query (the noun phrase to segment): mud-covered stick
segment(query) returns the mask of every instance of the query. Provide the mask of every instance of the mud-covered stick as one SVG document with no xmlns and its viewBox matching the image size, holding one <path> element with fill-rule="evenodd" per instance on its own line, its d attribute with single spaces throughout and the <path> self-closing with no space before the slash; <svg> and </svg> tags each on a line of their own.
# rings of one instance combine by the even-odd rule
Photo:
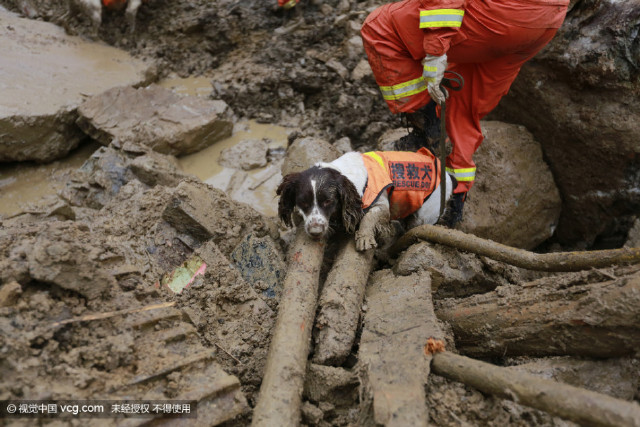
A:
<svg viewBox="0 0 640 427">
<path fill-rule="evenodd" d="M 315 241 L 309 238 L 302 228 L 298 228 L 295 239 L 289 254 L 289 263 L 281 300 L 279 304 L 278 315 L 271 341 L 264 375 L 257 403 L 253 413 L 252 426 L 275 427 L 299 426 L 303 387 L 310 345 L 311 335 L 317 303 L 319 276 L 325 245 L 324 241 Z"/>
<path fill-rule="evenodd" d="M 406 233 L 391 249 L 391 253 L 398 253 L 413 244 L 421 240 L 425 240 L 453 247 L 526 269 L 552 272 L 577 271 L 586 269 L 607 267 L 620 264 L 631 264 L 640 263 L 640 248 L 627 248 L 579 252 L 563 252 L 540 254 L 508 246 L 456 230 L 446 228 L 441 226 L 425 225 L 415 228 Z"/>
<path fill-rule="evenodd" d="M 622 427 L 640 425 L 640 405 L 606 395 L 535 376 L 528 373 L 500 367 L 448 352 L 434 354 L 431 364 L 432 372 L 450 379 L 466 384 L 486 393 L 517 402 L 575 422 L 581 425 Z"/>
<path fill-rule="evenodd" d="M 356 249 L 355 240 L 350 236 L 343 241 L 335 262 L 326 280 L 320 295 L 318 315 L 316 319 L 316 326 L 318 330 L 314 352 L 314 362 L 325 365 L 340 365 L 345 361 L 351 351 L 355 338 L 362 307 L 366 284 L 374 262 L 374 248 L 360 253 Z"/>
<path fill-rule="evenodd" d="M 597 283 L 564 286 L 562 282 L 555 285 L 548 284 L 537 286 L 503 286 L 494 291 L 465 298 L 455 298 L 439 300 L 436 306 L 436 314 L 439 319 L 450 324 L 456 337 L 456 346 L 458 350 L 472 357 L 533 356 L 560 356 L 567 355 L 602 358 L 632 355 L 637 352 L 640 341 L 640 273 L 618 279 Z"/>
</svg>

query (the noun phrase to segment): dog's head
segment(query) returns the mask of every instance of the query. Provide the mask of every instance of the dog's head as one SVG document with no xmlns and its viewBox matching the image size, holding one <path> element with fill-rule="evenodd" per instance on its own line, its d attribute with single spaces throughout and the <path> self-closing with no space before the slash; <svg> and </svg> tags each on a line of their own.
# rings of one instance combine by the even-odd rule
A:
<svg viewBox="0 0 640 427">
<path fill-rule="evenodd" d="M 276 192 L 280 197 L 278 208 L 278 214 L 281 220 L 290 227 L 293 223 L 292 217 L 295 213 L 300 216 L 304 222 L 304 228 L 307 234 L 314 238 L 320 238 L 326 236 L 335 226 L 341 226 L 349 233 L 354 233 L 363 215 L 361 198 L 352 182 L 335 169 L 315 166 L 302 172 L 289 174 L 284 177 Z"/>
</svg>

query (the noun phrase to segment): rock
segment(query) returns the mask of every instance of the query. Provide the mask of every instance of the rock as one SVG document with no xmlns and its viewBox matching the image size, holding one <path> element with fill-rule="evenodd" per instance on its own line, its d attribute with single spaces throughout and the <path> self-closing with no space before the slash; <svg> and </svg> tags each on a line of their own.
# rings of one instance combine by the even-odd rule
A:
<svg viewBox="0 0 640 427">
<path fill-rule="evenodd" d="M 108 244 L 95 234 L 91 232 L 86 225 L 72 222 L 52 222 L 43 224 L 35 239 L 31 250 L 27 255 L 29 270 L 29 276 L 33 280 L 56 285 L 63 289 L 74 291 L 90 300 L 98 298 L 116 286 L 116 279 L 105 269 L 101 265 L 105 259 L 118 257 L 110 253 Z"/>
<path fill-rule="evenodd" d="M 361 58 L 364 51 L 364 48 L 361 36 L 359 34 L 354 36 L 353 36 L 344 42 L 343 51 L 347 58 L 355 63 L 359 58 Z"/>
<path fill-rule="evenodd" d="M 640 209 L 640 204 L 637 190 L 640 185 L 640 145 L 637 140 L 640 133 L 640 107 L 638 71 L 640 60 L 638 53 L 638 8 L 636 2 L 595 1 L 584 5 L 579 3 L 568 12 L 566 19 L 556 36 L 542 52 L 524 66 L 507 95 L 502 100 L 493 117 L 501 120 L 524 124 L 540 143 L 562 196 L 563 205 L 556 235 L 560 242 L 567 244 L 583 242 L 590 246 L 600 235 L 616 241 L 611 244 L 623 245 L 632 218 Z"/>
<path fill-rule="evenodd" d="M 0 287 L 0 307 L 9 307 L 15 305 L 19 298 L 22 292 L 22 289 L 19 283 L 15 281 L 12 281 L 5 284 Z"/>
<path fill-rule="evenodd" d="M 143 84 L 153 72 L 151 66 L 132 57 L 126 52 L 101 44 L 88 42 L 79 38 L 66 35 L 63 29 L 47 22 L 24 19 L 5 11 L 0 11 L 0 68 L 3 74 L 0 84 L 0 162 L 33 160 L 39 162 L 47 162 L 63 157 L 79 144 L 85 136 L 75 123 L 77 116 L 76 108 L 89 96 L 100 93 L 115 86 Z"/>
<path fill-rule="evenodd" d="M 333 143 L 333 146 L 338 150 L 341 155 L 351 151 L 353 151 L 353 147 L 352 147 L 350 138 L 348 137 L 343 137 Z"/>
<path fill-rule="evenodd" d="M 317 162 L 329 162 L 339 157 L 340 153 L 335 147 L 325 140 L 312 137 L 297 138 L 288 148 L 284 163 L 281 170 L 283 176 L 295 172 L 300 172 L 312 166 Z"/>
<path fill-rule="evenodd" d="M 260 140 L 244 140 L 240 142 L 232 147 L 224 149 L 220 154 L 218 162 L 221 165 L 230 168 L 246 170 L 250 170 L 266 166 L 267 162 L 268 145 L 264 138 Z"/>
<path fill-rule="evenodd" d="M 395 142 L 406 135 L 410 132 L 405 128 L 396 128 L 385 131 L 378 139 L 376 149 L 382 151 L 396 151 L 396 147 Z"/>
<path fill-rule="evenodd" d="M 162 185 L 173 187 L 177 185 L 181 180 L 189 176 L 183 173 L 179 168 L 176 160 L 173 156 L 165 155 L 152 151 L 150 151 L 144 155 L 135 158 L 130 162 L 130 166 L 131 171 L 140 181 L 149 186 Z"/>
<path fill-rule="evenodd" d="M 463 231 L 507 245 L 525 249 L 532 249 L 553 235 L 560 214 L 561 200 L 552 175 L 542 156 L 542 152 L 539 145 L 524 127 L 498 122 L 484 121 L 482 124 L 485 140 L 474 156 L 477 167 L 475 186 L 470 191 L 463 213 L 463 220 L 458 227 Z"/>
<path fill-rule="evenodd" d="M 225 255 L 229 255 L 234 249 L 249 232 L 254 232 L 257 237 L 262 237 L 270 232 L 270 226 L 259 213 L 247 205 L 233 201 L 222 191 L 196 180 L 184 180 L 175 189 L 171 200 L 164 210 L 162 216 L 170 225 L 180 232 L 185 233 L 200 241 L 211 240 L 217 244 Z"/>
<path fill-rule="evenodd" d="M 304 402 L 301 408 L 302 418 L 303 422 L 309 425 L 316 425 L 322 421 L 324 414 L 322 410 L 318 407 L 309 402 Z"/>
<path fill-rule="evenodd" d="M 393 268 L 394 273 L 405 276 L 421 270 L 426 270 L 431 274 L 432 286 L 435 296 L 439 298 L 462 297 L 493 290 L 498 286 L 513 283 L 519 280 L 518 270 L 514 267 L 494 261 L 452 248 L 427 242 L 421 242 L 411 246 L 400 255 Z M 498 263 L 503 269 L 497 268 L 492 263 Z"/>
<path fill-rule="evenodd" d="M 326 62 L 326 66 L 338 74 L 341 78 L 346 80 L 347 79 L 349 75 L 349 71 L 347 69 L 343 64 L 338 61 L 334 59 L 330 59 L 330 60 Z"/>
<path fill-rule="evenodd" d="M 81 168 L 74 172 L 59 195 L 72 206 L 100 209 L 120 191 L 121 187 L 135 177 L 129 167 L 130 160 L 128 156 L 112 147 L 101 147 L 83 164 Z"/>
<path fill-rule="evenodd" d="M 352 397 L 357 396 L 357 387 L 359 383 L 357 376 L 352 372 L 342 368 L 309 363 L 305 379 L 303 396 L 315 402 L 325 401 L 338 402 L 346 397 Z"/>
<path fill-rule="evenodd" d="M 284 279 L 287 271 L 283 255 L 277 244 L 270 236 L 258 237 L 254 236 L 253 233 L 249 233 L 232 252 L 230 257 L 244 279 L 255 288 L 260 291 L 267 301 L 274 298 L 275 302 L 279 301 L 281 296 Z"/>
<path fill-rule="evenodd" d="M 626 242 L 624 246 L 627 247 L 640 247 L 640 219 L 636 219 L 632 228 L 629 232 Z"/>
<path fill-rule="evenodd" d="M 373 76 L 373 74 L 369 64 L 366 59 L 361 59 L 351 73 L 351 79 L 357 82 L 369 76 Z"/>
<path fill-rule="evenodd" d="M 217 141 L 230 136 L 234 125 L 229 118 L 231 114 L 226 102 L 218 100 L 208 100 L 197 97 L 181 96 L 168 89 L 155 85 L 149 87 L 137 89 L 128 86 L 114 88 L 91 98 L 81 105 L 78 110 L 78 124 L 85 132 L 106 146 L 116 138 L 121 143 L 133 142 L 145 145 L 161 153 L 176 155 L 192 153 L 207 147 Z"/>
</svg>

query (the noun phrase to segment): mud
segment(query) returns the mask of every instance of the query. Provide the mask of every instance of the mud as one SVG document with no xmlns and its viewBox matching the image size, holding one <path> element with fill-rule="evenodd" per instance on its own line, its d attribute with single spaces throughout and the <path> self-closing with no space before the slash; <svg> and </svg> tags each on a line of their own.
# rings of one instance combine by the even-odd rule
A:
<svg viewBox="0 0 640 427">
<path fill-rule="evenodd" d="M 102 147 L 84 134 L 85 144 L 70 158 L 46 167 L 3 164 L 0 178 L 0 399 L 87 399 L 128 397 L 199 400 L 202 417 L 210 425 L 249 426 L 264 373 L 273 326 L 276 322 L 292 233 L 277 222 L 275 189 L 284 173 L 301 169 L 318 160 L 330 160 L 348 149 L 373 149 L 385 131 L 402 129 L 400 119 L 387 113 L 365 60 L 358 34 L 360 23 L 381 1 L 301 1 L 302 20 L 263 1 L 149 1 L 140 6 L 133 34 L 121 11 L 105 11 L 97 34 L 89 17 L 76 13 L 67 14 L 66 2 L 7 0 L 0 2 L 9 9 L 62 26 L 69 33 L 107 43 L 153 63 L 162 78 L 157 84 L 181 95 L 225 101 L 233 111 L 233 135 L 198 152 L 177 158 L 155 152 L 139 141 L 114 141 Z M 562 275 L 532 272 L 442 246 L 422 243 L 412 246 L 397 259 L 379 259 L 373 267 L 386 277 L 376 288 L 375 311 L 381 313 L 380 324 L 421 319 L 420 299 L 384 297 L 386 291 L 417 276 L 429 278 L 436 307 L 486 295 L 496 296 L 498 314 L 518 300 L 520 287 L 554 287 L 567 293 L 614 278 L 620 283 L 632 283 L 632 272 L 610 268 Z M 305 425 L 332 426 L 357 425 L 365 405 L 359 377 L 363 330 L 361 318 L 374 308 L 366 298 L 354 320 L 355 338 L 349 352 L 329 366 L 308 363 L 300 412 Z M 570 423 L 430 374 L 427 379 L 403 376 L 426 401 L 424 411 L 433 425 L 564 426 Z M 527 176 L 519 191 L 479 204 L 475 221 L 490 229 L 492 224 L 504 223 L 502 237 L 552 250 L 563 249 L 544 242 L 554 231 L 558 208 L 554 182 L 545 169 L 545 182 Z M 569 362 L 558 357 L 505 359 L 503 353 L 490 356 L 494 364 L 511 365 L 628 400 L 639 401 L 638 354 L 627 351 L 625 357 L 583 358 Z M 544 230 L 538 234 L 523 226 L 509 234 L 509 214 L 528 210 Z M 168 284 L 193 262 L 206 267 L 171 289 Z M 441 321 L 447 348 L 454 352 L 462 334 Z M 546 163 L 528 133 L 512 137 L 535 152 L 537 165 Z M 417 369 L 402 348 L 390 348 L 401 353 L 404 366 Z M 247 150 L 260 145 L 260 155 L 248 162 Z M 341 325 L 336 315 L 323 317 L 323 324 Z M 505 175 L 496 172 L 485 185 L 490 188 Z M 510 157 L 508 137 L 497 154 Z M 410 349 L 417 355 L 423 336 L 419 335 Z M 335 256 L 335 246 L 329 241 L 326 260 Z M 633 318 L 625 328 L 636 333 L 639 325 Z M 548 206 L 546 215 L 536 215 L 537 206 Z M 388 373 L 402 365 L 391 358 Z M 505 167 L 522 164 L 523 154 Z M 629 234 L 629 242 L 637 242 L 637 232 Z M 521 200 L 540 203 L 517 206 Z M 602 371 L 617 380 L 608 382 Z M 413 307 L 414 315 L 402 308 Z"/>
</svg>

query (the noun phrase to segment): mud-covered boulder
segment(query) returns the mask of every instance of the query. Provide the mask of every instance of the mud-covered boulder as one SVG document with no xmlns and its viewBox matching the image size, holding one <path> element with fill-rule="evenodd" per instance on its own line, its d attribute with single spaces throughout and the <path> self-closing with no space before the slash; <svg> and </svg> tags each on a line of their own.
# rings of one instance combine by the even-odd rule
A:
<svg viewBox="0 0 640 427">
<path fill-rule="evenodd" d="M 220 155 L 218 162 L 223 166 L 230 168 L 246 170 L 250 170 L 266 166 L 267 165 L 268 143 L 263 139 L 260 140 L 248 139 L 242 141 L 236 145 L 223 150 Z"/>
<path fill-rule="evenodd" d="M 552 236 L 560 215 L 561 201 L 551 173 L 543 158 L 540 146 L 524 127 L 495 121 L 481 121 L 485 140 L 474 155 L 474 160 L 477 166 L 476 181 L 468 196 L 463 213 L 463 221 L 457 226 L 463 231 L 504 244 L 521 248 L 532 249 Z M 404 128 L 396 128 L 384 132 L 377 141 L 377 150 L 398 150 L 398 142 L 409 132 Z M 404 150 L 415 150 L 420 147 L 415 146 Z M 405 140 L 403 144 L 415 144 Z"/>
<path fill-rule="evenodd" d="M 325 140 L 312 137 L 297 138 L 288 148 L 286 156 L 281 169 L 283 176 L 296 172 L 300 172 L 312 166 L 318 162 L 329 162 L 339 157 L 341 153 L 335 147 Z"/>
<path fill-rule="evenodd" d="M 181 182 L 174 190 L 171 200 L 162 213 L 163 219 L 180 232 L 184 233 L 201 242 L 210 240 L 218 245 L 223 253 L 228 256 L 248 233 L 253 233 L 258 237 L 274 234 L 278 236 L 274 224 L 248 205 L 234 201 L 222 191 L 200 181 L 187 179 Z"/>
<path fill-rule="evenodd" d="M 78 125 L 86 132 L 105 146 L 117 139 L 121 144 L 134 143 L 145 145 L 161 153 L 177 155 L 196 152 L 222 139 L 230 136 L 233 130 L 232 113 L 224 101 L 181 96 L 168 89 L 155 85 L 137 89 L 129 86 L 113 88 L 89 99 L 79 107 Z"/>
<path fill-rule="evenodd" d="M 549 168 L 543 158 L 540 146 L 524 127 L 499 122 L 483 121 L 482 126 L 485 140 L 473 157 L 477 166 L 476 181 L 468 196 L 463 213 L 463 220 L 459 226 L 461 230 L 504 244 L 525 249 L 532 249 L 553 235 L 560 214 L 561 204 L 559 193 Z"/>
<path fill-rule="evenodd" d="M 27 283 L 31 281 L 54 285 L 60 288 L 72 291 L 89 299 L 94 299 L 111 292 L 117 283 L 108 268 L 109 260 L 118 259 L 120 255 L 103 238 L 90 231 L 88 225 L 67 221 L 53 221 L 43 223 L 30 229 L 13 229 L 8 231 L 9 244 L 4 247 L 0 268 L 3 272 L 0 279 L 8 282 L 15 280 L 21 283 Z"/>
<path fill-rule="evenodd" d="M 114 86 L 143 84 L 153 74 L 151 66 L 117 49 L 66 35 L 63 29 L 49 23 L 21 18 L 0 8 L 0 69 L 2 73 L 0 80 L 0 162 L 31 160 L 41 162 L 47 162 L 63 157 L 78 144 L 85 136 L 75 123 L 77 116 L 76 110 L 86 97 L 100 93 Z"/>
<path fill-rule="evenodd" d="M 640 88 L 640 38 L 638 34 L 640 7 L 638 1 L 618 2 L 603 0 L 581 0 L 574 3 L 558 33 L 548 47 L 523 67 L 510 92 L 501 102 L 495 117 L 509 121 L 524 124 L 541 144 L 563 199 L 563 210 L 556 233 L 560 242 L 592 244 L 597 240 L 607 239 L 612 244 L 622 244 L 632 223 L 631 217 L 640 210 L 640 198 L 637 190 L 640 185 L 640 99 L 638 95 Z"/>
</svg>

